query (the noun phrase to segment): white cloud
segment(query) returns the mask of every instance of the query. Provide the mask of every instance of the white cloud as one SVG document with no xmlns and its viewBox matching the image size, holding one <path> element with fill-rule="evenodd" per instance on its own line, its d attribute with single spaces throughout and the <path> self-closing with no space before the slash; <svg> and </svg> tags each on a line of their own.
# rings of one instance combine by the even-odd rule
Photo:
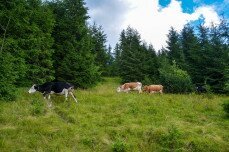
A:
<svg viewBox="0 0 229 152">
<path fill-rule="evenodd" d="M 121 26 L 125 20 L 125 16 L 130 9 L 129 8 L 129 4 L 124 0 L 101 0 L 97 1 L 91 0 L 86 0 L 86 6 L 89 7 L 89 16 L 92 18 L 88 21 L 91 23 L 96 22 L 96 24 L 101 25 L 102 25 L 102 27 L 107 36 L 108 43 L 112 45 L 113 49 L 119 38 L 119 35 L 123 29 L 123 26 Z"/>
<path fill-rule="evenodd" d="M 203 7 L 201 7 L 196 9 L 195 14 L 196 15 L 198 16 L 203 15 L 203 16 L 205 20 L 204 26 L 205 24 L 205 26 L 209 26 L 213 23 L 218 24 L 220 22 L 220 18 L 216 12 L 213 7 L 207 6 Z"/>
<path fill-rule="evenodd" d="M 196 8 L 195 12 L 191 14 L 185 13 L 182 10 L 181 6 L 181 2 L 174 0 L 172 0 L 170 4 L 166 8 L 161 8 L 157 0 L 154 1 L 150 0 L 127 0 L 132 5 L 132 9 L 128 13 L 125 21 L 122 26 L 125 27 L 130 26 L 138 30 L 141 35 L 142 39 L 149 43 L 153 44 L 154 48 L 157 50 L 161 48 L 162 46 L 166 46 L 167 35 L 169 30 L 172 25 L 176 30 L 180 31 L 187 22 L 194 21 L 198 19 L 202 15 L 205 19 L 205 25 L 209 26 L 211 22 L 218 23 L 219 21 L 219 17 L 212 7 L 208 6 L 204 6 L 202 7 Z"/>
<path fill-rule="evenodd" d="M 102 0 L 97 2 L 86 0 L 94 6 L 89 8 L 89 14 L 92 20 L 103 27 L 104 31 L 107 35 L 108 42 L 113 48 L 118 41 L 121 31 L 129 26 L 135 28 L 141 35 L 142 40 L 144 40 L 148 43 L 151 43 L 157 51 L 163 46 L 166 46 L 167 35 L 170 28 L 172 25 L 179 32 L 187 22 L 198 20 L 200 16 L 204 17 L 205 25 L 207 26 L 211 24 L 211 22 L 218 23 L 219 21 L 219 17 L 216 12 L 213 6 L 205 6 L 197 7 L 192 14 L 184 13 L 181 6 L 181 1 L 171 0 L 171 3 L 166 7 L 162 8 L 159 4 L 159 0 Z M 226 3 L 229 0 L 225 0 Z"/>
</svg>

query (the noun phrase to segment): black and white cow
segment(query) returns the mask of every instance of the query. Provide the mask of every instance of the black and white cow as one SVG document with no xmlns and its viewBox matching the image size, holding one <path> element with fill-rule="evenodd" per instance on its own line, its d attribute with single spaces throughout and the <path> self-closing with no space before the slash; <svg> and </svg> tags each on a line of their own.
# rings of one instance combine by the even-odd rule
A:
<svg viewBox="0 0 229 152">
<path fill-rule="evenodd" d="M 197 86 L 196 88 L 196 92 L 199 93 L 206 93 L 207 91 L 207 89 L 203 86 Z"/>
<path fill-rule="evenodd" d="M 69 93 L 77 103 L 77 100 L 73 93 L 74 87 L 74 86 L 69 83 L 65 82 L 47 82 L 41 85 L 34 84 L 29 90 L 28 92 L 31 93 L 35 93 L 37 91 L 41 92 L 43 95 L 45 100 L 46 98 L 50 99 L 50 94 L 54 94 L 65 95 L 65 99 L 66 101 Z"/>
</svg>

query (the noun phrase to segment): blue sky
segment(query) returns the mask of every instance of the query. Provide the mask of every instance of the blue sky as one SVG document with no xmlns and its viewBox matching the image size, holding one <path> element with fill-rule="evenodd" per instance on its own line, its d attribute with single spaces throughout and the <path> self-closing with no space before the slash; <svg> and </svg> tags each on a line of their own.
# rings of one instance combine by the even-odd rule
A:
<svg viewBox="0 0 229 152">
<path fill-rule="evenodd" d="M 104 31 L 107 35 L 107 43 L 114 47 L 117 42 L 118 42 L 121 31 L 129 26 L 136 29 L 141 35 L 142 40 L 146 41 L 148 44 L 152 44 L 156 50 L 166 46 L 167 35 L 170 28 L 172 26 L 178 31 L 180 31 L 186 23 L 190 22 L 197 23 L 201 19 L 205 26 L 209 26 L 213 22 L 217 24 L 219 21 L 222 13 L 227 20 L 229 19 L 229 0 L 85 0 L 86 6 L 89 10 L 89 14 L 90 18 L 89 23 L 95 23 L 102 26 Z"/>
<path fill-rule="evenodd" d="M 195 9 L 196 8 L 201 6 L 205 6 L 208 5 L 213 6 L 215 7 L 218 14 L 222 14 L 222 13 L 229 18 L 229 5 L 228 0 L 227 1 L 223 0 L 178 0 L 182 2 L 183 13 L 184 12 L 189 13 L 193 13 Z M 159 4 L 164 7 L 168 6 L 169 3 L 171 3 L 171 0 L 159 0 Z"/>
</svg>

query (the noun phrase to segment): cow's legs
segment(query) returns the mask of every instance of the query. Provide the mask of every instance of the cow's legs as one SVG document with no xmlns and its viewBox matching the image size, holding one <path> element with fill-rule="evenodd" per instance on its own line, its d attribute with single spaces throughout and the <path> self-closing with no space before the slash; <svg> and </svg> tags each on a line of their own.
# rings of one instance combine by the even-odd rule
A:
<svg viewBox="0 0 229 152">
<path fill-rule="evenodd" d="M 43 96 L 46 101 L 46 96 L 48 96 L 44 94 Z"/>
<path fill-rule="evenodd" d="M 50 100 L 51 97 L 50 94 L 46 93 L 43 94 L 45 100 L 47 100 L 48 106 L 49 108 L 52 107 L 52 102 Z"/>
<path fill-rule="evenodd" d="M 129 88 L 124 90 L 122 91 L 128 93 L 129 93 L 130 89 Z"/>
<path fill-rule="evenodd" d="M 64 95 L 65 93 L 65 102 L 67 100 L 68 96 L 68 90 L 65 90 Z"/>
<path fill-rule="evenodd" d="M 52 107 L 52 101 L 49 99 L 51 99 L 51 95 L 49 93 L 48 98 L 48 107 Z"/>
<path fill-rule="evenodd" d="M 72 96 L 76 103 L 77 103 L 77 100 L 75 96 L 72 92 L 70 92 L 68 93 Z"/>
</svg>

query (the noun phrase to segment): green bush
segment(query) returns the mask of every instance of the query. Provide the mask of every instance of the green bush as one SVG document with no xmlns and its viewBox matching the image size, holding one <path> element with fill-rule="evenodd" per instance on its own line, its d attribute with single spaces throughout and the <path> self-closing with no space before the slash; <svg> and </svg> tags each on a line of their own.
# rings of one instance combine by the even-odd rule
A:
<svg viewBox="0 0 229 152">
<path fill-rule="evenodd" d="M 8 101 L 15 100 L 16 97 L 15 92 L 16 88 L 14 84 L 16 81 L 17 77 L 17 73 L 14 68 L 15 68 L 14 63 L 14 58 L 10 53 L 0 52 L 0 86 L 0 99 L 2 99 Z"/>
<path fill-rule="evenodd" d="M 229 93 L 229 79 L 225 84 L 224 90 L 228 95 Z"/>
<path fill-rule="evenodd" d="M 174 60 L 173 65 L 166 65 L 160 68 L 159 70 L 160 74 L 160 78 L 161 82 L 163 85 L 166 92 L 175 93 L 185 93 L 192 92 L 194 87 L 193 86 L 191 79 L 187 72 L 177 67 L 177 66 Z"/>
<path fill-rule="evenodd" d="M 229 115 L 229 100 L 226 100 L 222 105 L 224 110 L 227 114 L 228 117 Z"/>
</svg>

